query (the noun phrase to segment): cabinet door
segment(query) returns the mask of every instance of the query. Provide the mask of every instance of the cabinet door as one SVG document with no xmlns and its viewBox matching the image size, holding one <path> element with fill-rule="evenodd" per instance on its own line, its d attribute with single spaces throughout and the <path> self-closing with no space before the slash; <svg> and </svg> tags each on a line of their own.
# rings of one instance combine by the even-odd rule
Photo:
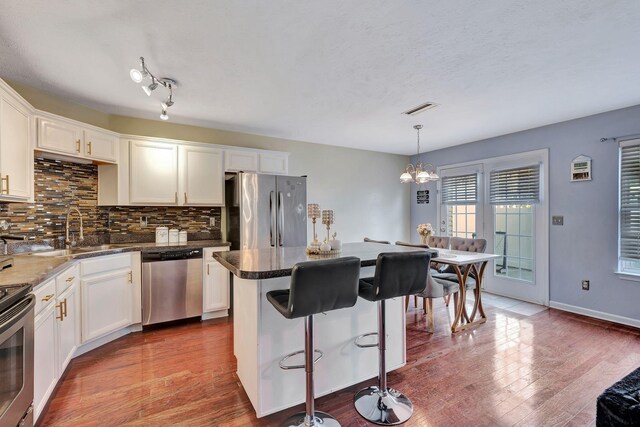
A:
<svg viewBox="0 0 640 427">
<path fill-rule="evenodd" d="M 45 118 L 38 118 L 38 125 L 37 147 L 48 150 L 79 156 L 82 155 L 83 132 L 81 128 L 67 123 Z"/>
<path fill-rule="evenodd" d="M 177 146 L 173 144 L 142 141 L 130 141 L 130 203 L 146 203 L 168 205 L 176 205 L 178 201 L 177 192 Z"/>
<path fill-rule="evenodd" d="M 180 175 L 182 187 L 181 191 L 183 196 L 180 201 L 184 205 L 224 205 L 224 185 L 223 152 L 220 150 L 204 147 L 190 146 L 180 146 L 179 154 L 180 162 Z"/>
<path fill-rule="evenodd" d="M 131 270 L 121 270 L 93 276 L 81 279 L 82 313 L 82 344 L 132 324 L 132 303 L 134 294 Z"/>
<path fill-rule="evenodd" d="M 283 175 L 288 175 L 288 154 L 284 153 L 260 153 L 259 158 L 259 169 L 260 173 Z"/>
<path fill-rule="evenodd" d="M 203 311 L 206 312 L 221 310 L 229 308 L 229 271 L 216 261 L 210 261 L 206 263 L 204 285 L 204 300 Z"/>
<path fill-rule="evenodd" d="M 34 420 L 37 420 L 48 399 L 55 387 L 58 378 L 57 369 L 57 349 L 56 340 L 57 334 L 55 317 L 56 313 L 54 300 L 52 300 L 47 307 L 43 309 L 39 315 L 35 317 L 34 340 Z"/>
<path fill-rule="evenodd" d="M 68 364 L 72 358 L 79 343 L 79 321 L 78 302 L 79 300 L 77 283 L 76 282 L 57 298 L 56 307 L 56 313 L 58 336 L 58 369 L 59 375 L 62 375 Z"/>
<path fill-rule="evenodd" d="M 30 145 L 30 113 L 16 101 L 9 97 L 0 95 L 0 173 L 2 180 L 1 195 L 23 199 L 29 199 L 33 191 L 32 182 L 30 175 L 33 159 L 32 149 Z"/>
<path fill-rule="evenodd" d="M 117 162 L 117 149 L 119 141 L 117 137 L 104 133 L 91 130 L 84 130 L 85 152 L 86 157 L 112 162 Z"/>
<path fill-rule="evenodd" d="M 256 152 L 248 151 L 225 150 L 225 170 L 235 172 L 243 171 L 244 172 L 257 172 L 258 168 L 258 155 Z"/>
</svg>

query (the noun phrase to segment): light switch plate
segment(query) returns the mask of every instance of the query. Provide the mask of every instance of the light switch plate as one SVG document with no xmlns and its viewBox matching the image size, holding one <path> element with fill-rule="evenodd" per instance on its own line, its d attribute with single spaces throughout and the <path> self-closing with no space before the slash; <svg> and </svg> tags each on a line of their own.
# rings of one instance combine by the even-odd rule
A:
<svg viewBox="0 0 640 427">
<path fill-rule="evenodd" d="M 552 216 L 552 225 L 563 226 L 563 216 Z"/>
</svg>

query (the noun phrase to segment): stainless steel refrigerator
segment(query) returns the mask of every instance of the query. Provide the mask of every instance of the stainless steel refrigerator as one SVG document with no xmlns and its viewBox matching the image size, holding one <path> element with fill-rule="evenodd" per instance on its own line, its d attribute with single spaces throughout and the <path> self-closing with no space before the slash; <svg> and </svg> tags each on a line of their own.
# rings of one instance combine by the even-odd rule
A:
<svg viewBox="0 0 640 427">
<path fill-rule="evenodd" d="M 306 177 L 268 175 L 253 173 L 240 173 L 228 177 L 225 188 L 227 241 L 231 242 L 231 250 L 303 246 L 307 245 Z"/>
</svg>

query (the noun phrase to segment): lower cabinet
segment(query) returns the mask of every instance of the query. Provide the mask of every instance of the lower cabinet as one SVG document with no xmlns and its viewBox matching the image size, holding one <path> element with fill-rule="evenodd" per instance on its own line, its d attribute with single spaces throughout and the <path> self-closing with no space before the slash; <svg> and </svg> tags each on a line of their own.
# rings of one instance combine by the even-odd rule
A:
<svg viewBox="0 0 640 427">
<path fill-rule="evenodd" d="M 230 306 L 229 271 L 215 260 L 208 260 L 205 265 L 204 285 L 203 294 L 203 312 L 209 312 L 223 310 L 228 310 Z"/>
<path fill-rule="evenodd" d="M 81 262 L 82 317 L 82 344 L 113 332 L 135 323 L 134 310 L 135 303 L 138 299 L 136 293 L 140 292 L 140 281 L 135 285 L 131 254 L 120 254 L 91 259 Z M 141 311 L 138 303 L 137 311 Z"/>
<path fill-rule="evenodd" d="M 76 349 L 80 341 L 79 327 L 80 323 L 79 310 L 79 295 L 77 283 L 74 283 L 64 292 L 57 298 L 56 309 L 56 315 L 58 335 L 58 370 L 61 375 L 64 371 L 73 357 Z"/>
<path fill-rule="evenodd" d="M 57 346 L 56 315 L 55 300 L 51 300 L 35 318 L 34 341 L 34 419 L 37 419 L 54 389 L 58 378 L 58 372 L 56 363 L 57 357 Z"/>
</svg>

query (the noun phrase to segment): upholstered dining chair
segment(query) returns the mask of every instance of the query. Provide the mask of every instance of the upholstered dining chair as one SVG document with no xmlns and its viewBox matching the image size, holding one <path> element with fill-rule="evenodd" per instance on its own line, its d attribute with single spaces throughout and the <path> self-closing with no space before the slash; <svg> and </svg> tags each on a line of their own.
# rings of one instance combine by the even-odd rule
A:
<svg viewBox="0 0 640 427">
<path fill-rule="evenodd" d="M 417 299 L 419 297 L 423 298 L 423 312 L 428 315 L 428 331 L 432 334 L 434 331 L 434 320 L 433 299 L 443 297 L 453 294 L 455 299 L 457 308 L 457 297 L 459 290 L 459 283 L 446 280 L 439 280 L 434 278 L 431 274 L 431 270 L 430 268 L 427 278 L 427 284 L 425 290 L 418 294 L 414 295 L 416 308 L 417 306 L 418 308 Z M 412 247 L 429 248 L 429 245 L 416 244 L 399 241 L 395 241 L 396 245 Z M 405 302 L 405 310 L 408 308 L 409 298 L 407 295 Z"/>
<path fill-rule="evenodd" d="M 380 243 L 383 244 L 390 244 L 390 242 L 388 241 L 381 240 L 377 240 L 371 239 L 367 237 L 363 238 L 364 242 Z"/>
<path fill-rule="evenodd" d="M 470 239 L 466 238 L 452 237 L 450 240 L 450 249 L 455 250 L 481 253 L 485 252 L 487 243 L 486 239 Z M 453 268 L 454 267 L 448 266 L 447 267 L 433 270 L 433 277 L 440 281 L 448 281 L 458 283 L 458 277 Z M 467 278 L 466 285 L 466 289 L 475 289 L 476 280 L 471 273 Z M 450 296 L 445 296 L 445 303 L 448 307 Z M 454 302 L 457 308 L 457 293 L 454 296 Z M 460 271 L 464 274 L 464 270 Z"/>
</svg>

